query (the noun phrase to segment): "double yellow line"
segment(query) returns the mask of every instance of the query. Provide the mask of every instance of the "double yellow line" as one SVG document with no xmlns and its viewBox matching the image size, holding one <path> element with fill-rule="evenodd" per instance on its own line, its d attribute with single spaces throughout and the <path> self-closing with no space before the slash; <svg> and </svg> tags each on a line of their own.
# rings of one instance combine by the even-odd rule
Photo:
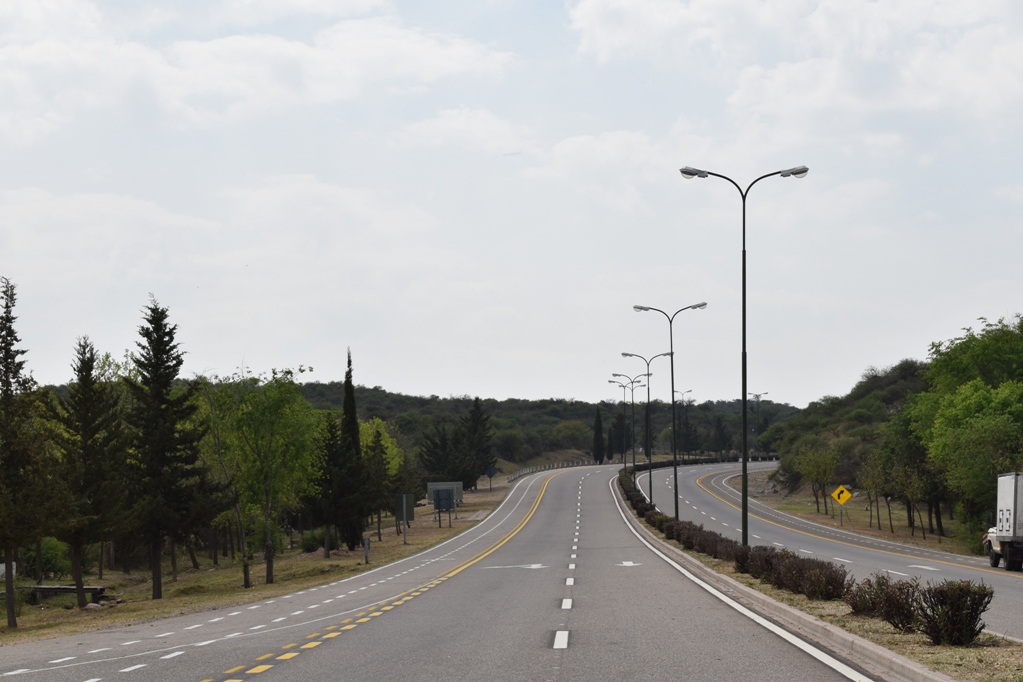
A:
<svg viewBox="0 0 1023 682">
<path fill-rule="evenodd" d="M 454 576 L 466 569 L 482 560 L 497 550 L 513 538 L 531 519 L 537 510 L 540 503 L 551 480 L 556 476 L 565 472 L 558 472 L 548 477 L 544 482 L 534 502 L 525 517 L 510 531 L 499 541 L 479 554 L 458 565 L 438 579 L 443 580 Z"/>
</svg>

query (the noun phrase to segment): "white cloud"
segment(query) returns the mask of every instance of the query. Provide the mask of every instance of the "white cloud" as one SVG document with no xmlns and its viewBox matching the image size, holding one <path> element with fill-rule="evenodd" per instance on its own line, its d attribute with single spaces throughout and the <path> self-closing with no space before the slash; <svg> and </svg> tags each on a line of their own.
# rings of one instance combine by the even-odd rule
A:
<svg viewBox="0 0 1023 682">
<path fill-rule="evenodd" d="M 783 1 L 767 3 L 711 0 L 694 0 L 684 3 L 667 0 L 581 0 L 571 9 L 572 27 L 579 37 L 579 52 L 603 63 L 625 60 L 645 60 L 665 69 L 682 69 L 690 75 L 731 89 L 733 113 L 743 119 L 765 115 L 777 122 L 798 111 L 805 117 L 816 111 L 831 124 L 883 112 L 955 110 L 966 116 L 981 119 L 1019 107 L 1023 100 L 1023 34 L 1020 14 L 1009 2 L 961 3 L 920 0 L 900 3 Z"/>
<path fill-rule="evenodd" d="M 534 151 L 534 144 L 531 139 L 531 131 L 525 126 L 515 124 L 499 117 L 489 110 L 463 106 L 453 109 L 442 110 L 434 118 L 410 124 L 407 129 L 410 142 L 432 146 L 441 146 L 447 144 L 457 144 L 491 153 L 504 154 Z"/>
<path fill-rule="evenodd" d="M 84 111 L 113 106 L 132 88 L 142 86 L 154 93 L 156 99 L 181 122 L 196 124 L 226 122 L 248 114 L 353 98 L 377 83 L 411 91 L 454 76 L 484 77 L 499 74 L 511 57 L 468 39 L 406 26 L 395 17 L 385 16 L 341 21 L 316 33 L 310 41 L 265 34 L 251 35 L 238 34 L 201 40 L 175 40 L 162 47 L 119 39 L 97 27 L 98 19 L 86 11 L 87 7 L 77 2 L 73 7 L 92 17 L 91 29 L 82 37 L 56 32 L 42 34 L 38 24 L 67 8 L 47 5 L 43 14 L 24 12 L 26 28 L 15 31 L 21 40 L 7 42 L 0 50 L 0 134 L 13 141 L 27 143 L 58 128 Z"/>
</svg>

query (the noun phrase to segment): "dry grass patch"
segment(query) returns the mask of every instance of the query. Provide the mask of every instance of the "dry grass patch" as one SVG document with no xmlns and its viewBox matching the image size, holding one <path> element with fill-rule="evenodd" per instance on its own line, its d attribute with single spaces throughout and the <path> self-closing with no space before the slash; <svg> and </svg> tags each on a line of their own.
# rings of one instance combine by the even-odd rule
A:
<svg viewBox="0 0 1023 682">
<path fill-rule="evenodd" d="M 164 599 L 151 600 L 151 582 L 148 573 L 123 574 L 119 571 L 108 571 L 101 582 L 91 575 L 86 583 L 107 586 L 107 595 L 117 596 L 123 602 L 97 611 L 79 611 L 73 596 L 63 596 L 47 599 L 39 606 L 24 605 L 14 631 L 0 624 L 0 646 L 118 627 L 204 611 L 233 607 L 276 597 L 349 577 L 393 562 L 432 547 L 476 525 L 480 520 L 468 520 L 475 512 L 495 510 L 511 487 L 503 477 L 494 481 L 493 492 L 486 488 L 479 492 L 465 491 L 463 503 L 449 528 L 446 512 L 439 529 L 430 507 L 416 507 L 416 518 L 408 532 L 408 545 L 403 544 L 403 535 L 396 533 L 393 518 L 384 517 L 379 542 L 375 527 L 365 535 L 372 538 L 369 565 L 364 564 L 364 550 L 334 552 L 329 560 L 322 557 L 322 551 L 302 555 L 297 534 L 294 548 L 283 551 L 274 561 L 275 584 L 264 584 L 265 564 L 255 560 L 251 566 L 253 588 L 243 589 L 241 562 L 222 558 L 217 568 L 205 557 L 200 558 L 201 570 L 179 570 L 177 582 L 171 582 L 169 561 L 164 567 Z M 29 588 L 33 583 L 20 581 L 19 587 Z"/>
</svg>

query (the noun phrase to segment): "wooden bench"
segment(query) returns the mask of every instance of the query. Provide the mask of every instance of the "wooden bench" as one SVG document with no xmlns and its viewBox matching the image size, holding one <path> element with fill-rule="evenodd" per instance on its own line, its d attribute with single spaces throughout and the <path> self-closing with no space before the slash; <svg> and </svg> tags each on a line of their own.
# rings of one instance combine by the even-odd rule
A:
<svg viewBox="0 0 1023 682">
<path fill-rule="evenodd" d="M 29 603 L 33 605 L 39 604 L 41 598 L 57 595 L 66 594 L 76 595 L 76 587 L 73 585 L 62 585 L 58 586 L 46 585 L 38 585 L 30 588 Z M 84 586 L 83 590 L 90 594 L 92 603 L 98 603 L 99 599 L 105 594 L 106 587 L 100 586 Z"/>
</svg>

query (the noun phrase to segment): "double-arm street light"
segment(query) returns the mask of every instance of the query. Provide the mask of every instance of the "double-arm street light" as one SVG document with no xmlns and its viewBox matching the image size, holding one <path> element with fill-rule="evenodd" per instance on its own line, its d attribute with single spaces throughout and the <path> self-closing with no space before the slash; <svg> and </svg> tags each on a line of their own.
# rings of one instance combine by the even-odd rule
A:
<svg viewBox="0 0 1023 682">
<path fill-rule="evenodd" d="M 671 315 L 660 309 L 648 306 L 634 305 L 633 309 L 637 312 L 655 311 L 661 313 L 667 319 L 669 326 L 669 336 L 670 350 L 668 354 L 670 358 L 672 417 L 672 443 L 674 490 L 674 511 L 675 519 L 679 520 L 679 501 L 677 448 L 674 376 L 673 329 L 674 318 L 682 311 L 693 309 L 703 309 L 707 307 L 707 302 L 700 302 L 680 309 Z"/>
<path fill-rule="evenodd" d="M 774 176 L 804 178 L 809 170 L 806 166 L 799 166 L 762 175 L 749 184 L 744 191 L 733 179 L 727 176 L 686 166 L 679 170 L 684 179 L 701 178 L 712 176 L 727 180 L 739 191 L 742 202 L 742 390 L 741 394 L 742 398 L 742 493 L 741 536 L 743 545 L 748 547 L 748 488 L 747 465 L 748 457 L 747 426 L 747 362 L 746 339 L 746 199 L 751 188 L 758 182 L 766 178 Z"/>
<path fill-rule="evenodd" d="M 649 476 L 649 497 L 651 506 L 655 506 L 652 497 L 652 441 L 650 437 L 650 382 L 650 364 L 654 359 L 664 356 L 670 356 L 672 353 L 662 353 L 655 355 L 648 359 L 640 355 L 626 352 L 622 352 L 622 357 L 633 357 L 641 359 L 646 363 L 647 371 L 647 398 L 645 418 L 645 448 L 649 464 L 648 470 Z M 634 472 L 635 470 L 635 459 L 634 461 Z"/>
<path fill-rule="evenodd" d="M 633 469 L 632 475 L 635 480 L 636 455 L 635 438 L 635 412 L 634 389 L 643 387 L 645 384 L 639 383 L 640 379 L 648 375 L 642 374 L 632 377 L 623 374 L 613 373 L 612 376 L 628 381 L 624 383 L 614 380 L 608 380 L 608 383 L 617 384 L 623 388 L 623 414 L 624 412 L 624 392 L 627 387 L 630 391 L 632 406 L 632 431 Z M 622 454 L 624 464 L 625 456 L 625 451 Z"/>
</svg>

